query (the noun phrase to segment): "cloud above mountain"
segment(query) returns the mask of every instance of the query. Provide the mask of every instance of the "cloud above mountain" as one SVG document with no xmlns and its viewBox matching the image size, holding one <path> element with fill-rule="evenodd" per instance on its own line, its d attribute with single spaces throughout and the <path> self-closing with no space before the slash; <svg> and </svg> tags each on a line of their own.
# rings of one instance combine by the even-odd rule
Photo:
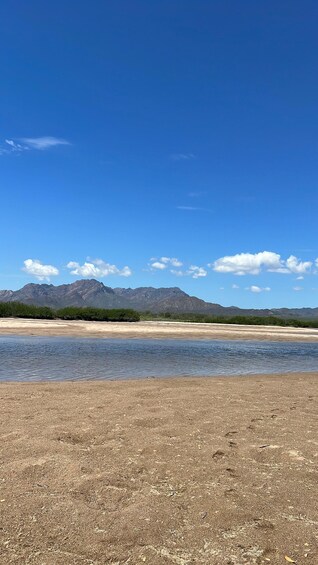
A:
<svg viewBox="0 0 318 565">
<path fill-rule="evenodd" d="M 164 271 L 168 269 L 170 273 L 176 276 L 180 277 L 185 276 L 189 276 L 195 279 L 207 276 L 207 271 L 205 268 L 195 265 L 191 265 L 187 268 L 182 269 L 179 267 L 183 267 L 184 263 L 177 258 L 165 257 L 153 258 L 149 262 L 150 270 L 155 271 Z"/>
<path fill-rule="evenodd" d="M 269 287 L 265 287 L 263 288 L 256 285 L 251 285 L 251 286 L 246 288 L 246 290 L 248 290 L 253 293 L 256 293 L 267 292 L 271 291 L 271 288 Z"/>
<path fill-rule="evenodd" d="M 231 273 L 235 275 L 257 275 L 264 271 L 275 273 L 291 274 L 292 273 L 300 275 L 308 274 L 313 264 L 311 261 L 302 261 L 292 254 L 287 260 L 283 260 L 278 253 L 267 251 L 263 251 L 255 254 L 247 253 L 242 253 L 230 256 L 225 256 L 218 259 L 209 265 L 215 272 L 222 273 Z"/>
<path fill-rule="evenodd" d="M 93 260 L 89 260 L 85 262 L 81 265 L 77 262 L 71 261 L 66 265 L 72 275 L 87 277 L 99 278 L 103 278 L 111 275 L 115 275 L 119 276 L 128 277 L 132 275 L 132 270 L 127 266 L 125 266 L 121 269 L 114 265 L 106 262 L 101 259 L 97 259 Z"/>
<path fill-rule="evenodd" d="M 191 265 L 189 269 L 186 272 L 186 274 L 191 276 L 192 278 L 196 279 L 207 276 L 207 270 L 202 267 L 197 266 L 195 265 Z"/>
<path fill-rule="evenodd" d="M 154 270 L 164 270 L 168 268 L 169 267 L 181 267 L 183 264 L 179 259 L 171 257 L 166 257 L 164 256 L 160 258 L 152 258 L 150 261 L 150 268 Z"/>
<path fill-rule="evenodd" d="M 43 280 L 49 281 L 51 277 L 59 275 L 59 271 L 58 268 L 52 265 L 44 264 L 38 259 L 28 259 L 24 261 L 24 267 L 21 269 L 28 274 L 36 277 L 39 281 L 45 281 Z"/>
</svg>

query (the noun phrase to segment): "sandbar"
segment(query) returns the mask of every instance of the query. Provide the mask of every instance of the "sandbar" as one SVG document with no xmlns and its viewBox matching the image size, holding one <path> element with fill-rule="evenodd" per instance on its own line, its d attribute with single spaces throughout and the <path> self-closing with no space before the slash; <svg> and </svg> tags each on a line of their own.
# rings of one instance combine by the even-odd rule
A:
<svg viewBox="0 0 318 565">
<path fill-rule="evenodd" d="M 1 318 L 0 323 L 0 335 L 50 336 L 106 338 L 159 339 L 236 339 L 257 340 L 318 342 L 318 329 L 286 327 L 199 323 L 164 321 L 145 321 L 134 323 L 128 323 L 80 321 L 46 320 L 40 320 L 9 318 Z"/>
</svg>

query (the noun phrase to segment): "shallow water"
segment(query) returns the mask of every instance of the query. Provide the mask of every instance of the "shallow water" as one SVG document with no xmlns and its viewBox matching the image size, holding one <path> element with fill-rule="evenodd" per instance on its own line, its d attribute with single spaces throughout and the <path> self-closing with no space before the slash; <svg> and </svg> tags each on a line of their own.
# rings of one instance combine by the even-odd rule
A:
<svg viewBox="0 0 318 565">
<path fill-rule="evenodd" d="M 239 375 L 312 371 L 318 370 L 318 344 L 295 342 L 269 342 L 217 340 L 182 340 L 100 339 L 47 337 L 24 337 L 6 336 L 0 338 L 0 381 L 80 380 L 85 379 L 122 379 L 176 376 L 194 376 Z"/>
</svg>

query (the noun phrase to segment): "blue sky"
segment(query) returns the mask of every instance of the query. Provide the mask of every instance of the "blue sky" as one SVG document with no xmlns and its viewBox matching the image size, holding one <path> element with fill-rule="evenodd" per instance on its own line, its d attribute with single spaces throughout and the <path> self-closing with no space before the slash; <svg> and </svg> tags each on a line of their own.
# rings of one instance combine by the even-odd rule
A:
<svg viewBox="0 0 318 565">
<path fill-rule="evenodd" d="M 0 253 L 0 288 L 16 289 L 31 281 L 59 284 L 85 277 L 97 278 L 110 286 L 177 286 L 209 301 L 246 307 L 318 306 L 317 171 L 318 142 L 317 3 L 313 1 L 212 1 L 164 0 L 62 1 L 20 0 L 0 5 L 0 63 L 1 77 L 0 180 L 1 192 Z"/>
</svg>

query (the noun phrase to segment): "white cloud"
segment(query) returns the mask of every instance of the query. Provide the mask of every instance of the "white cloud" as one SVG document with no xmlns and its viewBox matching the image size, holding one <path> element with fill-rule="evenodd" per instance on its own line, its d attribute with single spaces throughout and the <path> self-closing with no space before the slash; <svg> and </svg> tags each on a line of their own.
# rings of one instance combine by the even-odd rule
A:
<svg viewBox="0 0 318 565">
<path fill-rule="evenodd" d="M 236 284 L 232 284 L 232 289 L 239 289 L 240 287 Z"/>
<path fill-rule="evenodd" d="M 292 255 L 286 260 L 286 266 L 288 270 L 292 273 L 299 274 L 307 274 L 310 269 L 312 265 L 312 262 L 308 261 L 303 262 L 301 261 L 296 257 Z"/>
<path fill-rule="evenodd" d="M 207 276 L 207 271 L 203 268 L 195 265 L 191 265 L 187 270 L 182 270 L 178 267 L 183 267 L 183 262 L 177 258 L 173 257 L 164 257 L 158 258 L 152 257 L 149 264 L 151 270 L 157 271 L 169 269 L 169 272 L 174 275 L 179 277 L 184 276 L 190 276 L 195 279 Z"/>
<path fill-rule="evenodd" d="M 158 259 L 159 258 L 153 258 L 149 261 L 151 261 L 150 265 L 151 269 L 159 270 L 163 270 L 169 267 L 181 267 L 183 264 L 179 259 L 171 257 L 165 257 L 165 256 Z"/>
<path fill-rule="evenodd" d="M 300 275 L 301 276 L 296 277 L 296 280 L 304 280 L 304 276 Z"/>
<path fill-rule="evenodd" d="M 236 275 L 248 275 L 246 274 L 258 275 L 262 270 L 272 272 L 289 274 L 291 273 L 304 274 L 308 273 L 313 263 L 309 261 L 302 262 L 296 257 L 291 255 L 285 262 L 278 253 L 267 251 L 262 252 L 253 254 L 249 253 L 242 253 L 231 256 L 225 256 L 216 260 L 215 262 L 209 265 L 214 271 L 222 273 L 232 273 Z"/>
<path fill-rule="evenodd" d="M 159 261 L 155 261 L 150 265 L 152 269 L 163 270 L 167 268 L 167 265 L 164 263 Z"/>
<path fill-rule="evenodd" d="M 94 260 L 89 260 L 82 265 L 77 262 L 72 261 L 67 264 L 67 268 L 69 268 L 72 275 L 87 277 L 101 278 L 106 277 L 110 275 L 114 275 L 127 277 L 131 275 L 132 273 L 131 269 L 127 266 L 120 270 L 117 266 L 107 263 L 100 259 Z"/>
<path fill-rule="evenodd" d="M 5 143 L 12 147 L 15 147 L 16 145 L 14 141 L 12 140 L 5 139 Z"/>
<path fill-rule="evenodd" d="M 294 291 L 299 291 L 303 290 L 303 287 L 299 286 L 296 286 L 294 287 L 293 288 Z"/>
<path fill-rule="evenodd" d="M 35 259 L 28 259 L 24 261 L 24 266 L 22 270 L 31 275 L 36 277 L 39 280 L 45 280 L 49 281 L 51 276 L 55 276 L 59 274 L 59 270 L 55 266 L 42 264 L 39 260 Z"/>
<path fill-rule="evenodd" d="M 70 142 L 64 139 L 49 136 L 33 138 L 22 138 L 18 140 L 18 142 L 12 139 L 5 139 L 4 145 L 0 146 L 0 155 L 8 154 L 13 153 L 19 153 L 31 150 L 45 150 L 55 146 L 62 145 L 70 145 Z"/>
<path fill-rule="evenodd" d="M 22 145 L 15 142 L 13 140 L 5 139 L 5 143 L 11 148 L 11 150 L 17 151 L 21 151 L 25 149 Z"/>
<path fill-rule="evenodd" d="M 251 285 L 251 286 L 246 288 L 246 290 L 248 290 L 254 293 L 260 293 L 266 291 L 264 292 L 268 292 L 272 289 L 269 287 L 262 288 L 260 287 L 255 285 Z"/>
<path fill-rule="evenodd" d="M 254 254 L 246 253 L 237 254 L 233 256 L 226 256 L 216 260 L 214 263 L 209 265 L 217 272 L 224 273 L 232 273 L 238 275 L 252 274 L 255 275 L 260 273 L 262 267 L 265 267 L 276 270 L 282 267 L 280 256 L 276 253 L 264 251 L 264 252 Z"/>
<path fill-rule="evenodd" d="M 208 276 L 207 275 L 207 271 L 203 268 L 198 266 L 192 265 L 191 265 L 186 274 L 190 275 L 191 277 L 195 279 Z"/>
<path fill-rule="evenodd" d="M 181 267 L 183 264 L 180 260 L 176 258 L 162 257 L 161 256 L 160 261 L 166 264 L 168 264 L 174 267 Z"/>
</svg>

